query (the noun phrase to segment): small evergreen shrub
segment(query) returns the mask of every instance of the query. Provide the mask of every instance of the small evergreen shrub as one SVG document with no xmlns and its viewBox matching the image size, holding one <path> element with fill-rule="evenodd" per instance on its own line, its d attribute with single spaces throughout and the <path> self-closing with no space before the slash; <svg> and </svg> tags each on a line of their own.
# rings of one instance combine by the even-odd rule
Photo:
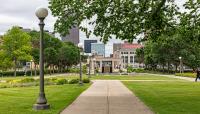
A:
<svg viewBox="0 0 200 114">
<path fill-rule="evenodd" d="M 56 85 L 60 85 L 67 84 L 67 80 L 65 79 L 57 79 L 56 81 Z"/>
<path fill-rule="evenodd" d="M 70 79 L 68 83 L 71 84 L 75 84 L 79 82 L 79 79 L 71 79 L 71 81 Z"/>
<path fill-rule="evenodd" d="M 90 83 L 90 79 L 86 78 L 84 80 L 83 78 L 83 83 Z"/>
</svg>

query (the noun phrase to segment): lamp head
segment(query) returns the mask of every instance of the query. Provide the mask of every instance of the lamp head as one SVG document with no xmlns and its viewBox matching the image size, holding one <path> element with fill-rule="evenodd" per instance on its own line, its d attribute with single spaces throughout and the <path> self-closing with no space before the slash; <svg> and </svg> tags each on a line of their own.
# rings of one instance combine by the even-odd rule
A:
<svg viewBox="0 0 200 114">
<path fill-rule="evenodd" d="M 182 58 L 183 57 L 179 57 L 180 61 Z"/>
<path fill-rule="evenodd" d="M 48 15 L 48 10 L 45 8 L 38 8 L 35 13 L 38 18 L 41 19 L 45 19 Z"/>
<path fill-rule="evenodd" d="M 79 43 L 78 46 L 79 48 L 83 48 L 83 43 Z"/>
</svg>

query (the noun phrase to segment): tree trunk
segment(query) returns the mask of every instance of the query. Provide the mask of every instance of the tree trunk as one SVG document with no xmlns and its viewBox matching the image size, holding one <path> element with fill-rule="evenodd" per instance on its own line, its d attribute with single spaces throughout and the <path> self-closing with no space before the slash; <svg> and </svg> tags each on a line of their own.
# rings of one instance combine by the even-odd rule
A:
<svg viewBox="0 0 200 114">
<path fill-rule="evenodd" d="M 170 72 L 169 69 L 170 69 L 169 66 L 170 63 L 168 61 L 168 74 Z"/>
<path fill-rule="evenodd" d="M 53 67 L 53 75 L 55 73 L 54 70 L 54 64 Z"/>
<path fill-rule="evenodd" d="M 164 67 L 165 65 L 163 63 L 163 73 L 164 71 Z"/>
<path fill-rule="evenodd" d="M 50 65 L 50 70 L 49 71 L 51 76 L 51 66 L 53 65 Z"/>
<path fill-rule="evenodd" d="M 175 74 L 177 72 L 177 68 L 178 68 L 177 64 L 175 64 Z"/>
<path fill-rule="evenodd" d="M 37 75 L 36 68 L 36 63 L 34 63 L 34 71 L 35 77 Z"/>
<path fill-rule="evenodd" d="M 16 78 L 16 73 L 17 61 L 15 56 L 14 59 L 14 65 L 15 63 L 14 68 L 14 75 Z"/>
</svg>

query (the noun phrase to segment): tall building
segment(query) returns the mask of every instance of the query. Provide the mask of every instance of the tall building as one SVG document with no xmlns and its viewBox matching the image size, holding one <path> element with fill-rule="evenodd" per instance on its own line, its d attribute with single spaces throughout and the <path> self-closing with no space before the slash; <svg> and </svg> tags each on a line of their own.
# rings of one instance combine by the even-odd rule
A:
<svg viewBox="0 0 200 114">
<path fill-rule="evenodd" d="M 98 56 L 99 55 L 105 56 L 105 44 L 99 43 L 91 43 L 91 52 L 95 52 Z"/>
<path fill-rule="evenodd" d="M 71 42 L 75 44 L 76 45 L 78 45 L 79 41 L 79 28 L 77 27 L 75 27 L 71 29 L 70 28 L 69 35 L 66 36 L 61 38 L 63 40 L 61 41 L 67 42 Z"/>
<path fill-rule="evenodd" d="M 84 40 L 84 49 L 85 53 L 91 53 L 91 44 L 93 43 L 97 43 L 97 40 Z"/>
</svg>

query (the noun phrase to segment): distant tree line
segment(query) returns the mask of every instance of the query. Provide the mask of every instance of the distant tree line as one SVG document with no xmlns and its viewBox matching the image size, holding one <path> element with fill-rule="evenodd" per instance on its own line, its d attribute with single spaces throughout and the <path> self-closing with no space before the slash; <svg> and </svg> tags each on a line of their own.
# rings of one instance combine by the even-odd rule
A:
<svg viewBox="0 0 200 114">
<path fill-rule="evenodd" d="M 36 71 L 36 66 L 39 65 L 39 52 L 40 42 L 39 44 L 40 33 L 37 31 L 24 32 L 23 30 L 18 27 L 13 27 L 5 33 L 6 34 L 2 36 L 0 40 L 1 41 L 0 46 L 0 70 L 4 71 L 9 70 L 14 70 L 14 76 L 16 76 L 17 67 L 18 68 L 23 67 L 23 63 L 32 61 L 33 60 L 34 64 L 34 68 Z M 50 73 L 54 73 L 55 68 L 57 71 L 62 72 L 67 68 L 67 69 L 74 65 L 77 65 L 79 62 L 79 48 L 72 43 L 68 42 L 63 42 L 47 33 L 44 33 L 44 55 L 45 67 L 49 69 L 50 69 Z"/>
</svg>

